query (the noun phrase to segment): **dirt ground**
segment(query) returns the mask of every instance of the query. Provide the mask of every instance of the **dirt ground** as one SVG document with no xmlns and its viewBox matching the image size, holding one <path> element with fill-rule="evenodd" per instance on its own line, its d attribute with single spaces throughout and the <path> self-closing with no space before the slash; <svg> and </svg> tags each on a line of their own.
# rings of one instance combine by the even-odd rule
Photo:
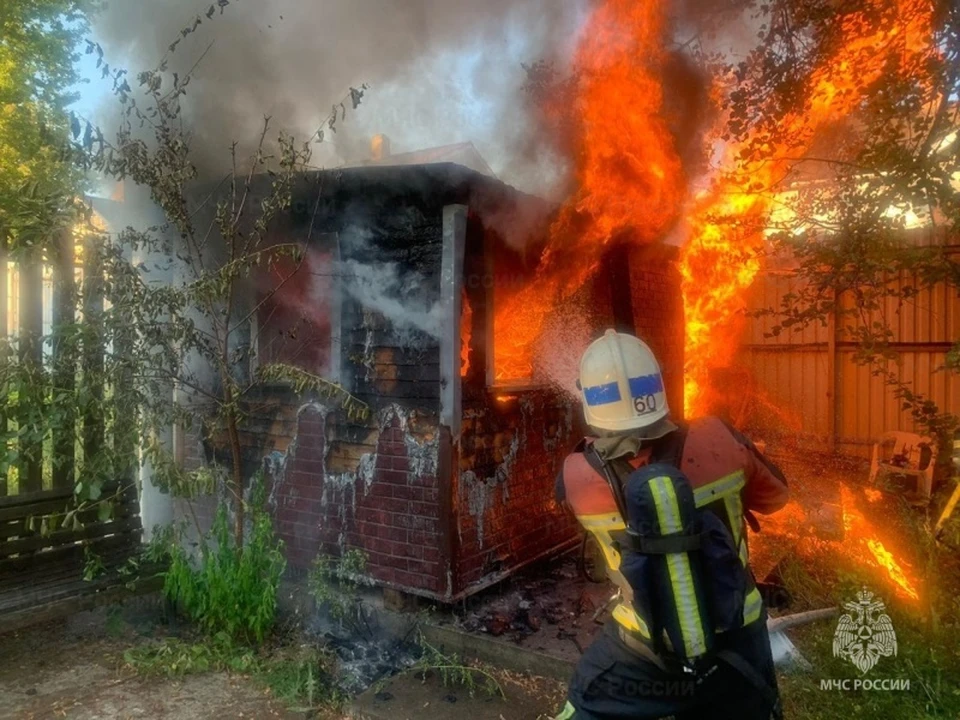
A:
<svg viewBox="0 0 960 720">
<path fill-rule="evenodd" d="M 817 672 L 782 678 L 785 704 L 795 718 L 831 717 L 831 703 L 847 702 L 849 711 L 864 717 L 943 717 L 942 709 L 954 707 L 949 693 L 939 693 L 932 678 L 955 660 L 947 648 L 925 669 L 921 655 L 930 638 L 907 627 L 911 618 L 920 618 L 935 588 L 924 586 L 921 560 L 900 512 L 894 512 L 900 494 L 864 488 L 865 467 L 814 456 L 776 457 L 791 481 L 793 501 L 781 514 L 761 519 L 762 533 L 750 538 L 757 576 L 787 572 L 781 579 L 794 593 L 793 612 L 827 606 L 848 598 L 829 589 L 845 576 L 836 570 L 843 560 L 865 572 L 871 586 L 886 600 L 903 635 L 901 657 L 885 666 L 893 677 L 913 677 L 933 700 L 911 696 L 917 712 L 897 714 L 905 707 L 899 700 L 854 711 L 858 698 L 826 697 L 817 691 L 818 678 L 840 676 L 847 668 L 828 657 L 833 626 L 825 622 L 789 635 L 819 667 Z M 321 715 L 288 709 L 251 677 L 222 671 L 189 675 L 180 680 L 140 678 L 124 665 L 123 651 L 168 633 L 157 598 L 130 600 L 120 611 L 103 609 L 0 637 L 0 718 L 44 719 L 155 718 L 162 720 L 218 718 L 313 718 L 317 720 L 341 720 L 347 716 L 337 711 Z M 449 611 L 435 613 L 431 619 L 574 662 L 598 628 L 611 587 L 591 582 L 578 571 L 575 554 L 530 569 Z M 479 720 L 543 720 L 562 703 L 563 683 L 511 676 L 491 668 L 507 698 L 494 698 L 447 687 L 433 678 L 418 679 L 410 672 L 384 680 L 355 702 L 354 717 L 375 719 L 469 717 Z M 888 547 L 920 597 L 907 596 L 887 568 L 878 566 L 868 550 L 868 538 Z M 862 519 L 846 533 L 852 512 Z"/>
<path fill-rule="evenodd" d="M 121 614 L 103 609 L 78 614 L 68 619 L 6 635 L 0 637 L 0 714 L 3 720 L 44 720 L 58 718 L 83 720 L 147 718 L 161 720 L 198 720 L 218 718 L 305 718 L 304 713 L 289 712 L 260 687 L 242 676 L 219 672 L 190 675 L 178 681 L 160 678 L 141 679 L 123 665 L 123 651 L 155 635 L 160 612 L 155 600 L 146 599 L 129 602 Z"/>
<path fill-rule="evenodd" d="M 452 718 L 469 718 L 473 720 L 550 720 L 563 705 L 566 693 L 564 684 L 553 680 L 528 676 L 485 667 L 488 677 L 475 672 L 477 686 L 473 688 L 445 685 L 436 672 L 408 672 L 392 678 L 358 698 L 352 705 L 353 717 L 357 720 L 448 720 Z"/>
<path fill-rule="evenodd" d="M 544 720 L 561 706 L 565 690 L 562 683 L 487 667 L 477 674 L 477 687 L 443 684 L 437 671 L 416 672 L 412 670 L 384 680 L 359 699 L 352 709 L 320 713 L 288 709 L 250 676 L 224 672 L 195 673 L 176 680 L 159 677 L 143 679 L 124 664 L 123 652 L 168 633 L 160 621 L 162 614 L 156 598 L 130 600 L 121 610 L 104 608 L 0 637 L 0 656 L 6 661 L 0 668 L 0 720 L 46 720 L 50 719 L 93 720 L 147 718 L 151 720 L 193 720 L 237 718 L 295 720 L 345 720 L 350 717 L 377 720 L 381 718 L 420 720 L 468 715 L 476 720 Z M 496 693 L 485 686 L 487 676 L 496 682 Z"/>
</svg>

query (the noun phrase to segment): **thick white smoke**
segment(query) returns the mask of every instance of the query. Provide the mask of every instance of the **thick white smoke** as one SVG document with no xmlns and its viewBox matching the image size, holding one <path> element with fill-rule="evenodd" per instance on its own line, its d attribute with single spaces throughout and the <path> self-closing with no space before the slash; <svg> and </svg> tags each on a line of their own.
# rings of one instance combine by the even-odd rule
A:
<svg viewBox="0 0 960 720">
<path fill-rule="evenodd" d="M 419 330 L 439 341 L 441 333 L 442 310 L 439 301 L 430 302 L 424 299 L 426 294 L 423 278 L 408 268 L 401 269 L 396 263 L 388 262 L 364 264 L 354 260 L 349 260 L 343 264 L 344 290 L 367 308 L 374 308 L 386 318 L 397 332 L 403 333 L 412 329 Z"/>
</svg>

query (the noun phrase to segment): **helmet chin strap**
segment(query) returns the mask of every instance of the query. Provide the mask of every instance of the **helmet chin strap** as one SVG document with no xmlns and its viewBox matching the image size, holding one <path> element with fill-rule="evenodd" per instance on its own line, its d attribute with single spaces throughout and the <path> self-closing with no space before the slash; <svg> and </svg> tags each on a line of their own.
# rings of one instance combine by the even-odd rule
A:
<svg viewBox="0 0 960 720">
<path fill-rule="evenodd" d="M 622 438 L 633 437 L 643 440 L 653 440 L 658 439 L 677 429 L 677 425 L 670 420 L 669 416 L 661 419 L 649 426 L 642 428 L 634 428 L 616 431 L 599 428 L 591 427 L 591 431 L 596 437 L 607 438 Z"/>
</svg>

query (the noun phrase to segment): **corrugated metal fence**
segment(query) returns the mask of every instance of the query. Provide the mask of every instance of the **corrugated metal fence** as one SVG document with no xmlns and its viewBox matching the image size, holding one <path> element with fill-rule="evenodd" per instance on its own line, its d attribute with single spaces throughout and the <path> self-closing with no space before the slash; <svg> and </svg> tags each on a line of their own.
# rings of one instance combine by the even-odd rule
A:
<svg viewBox="0 0 960 720">
<path fill-rule="evenodd" d="M 960 414 L 960 376 L 942 369 L 947 351 L 960 336 L 960 300 L 958 289 L 941 284 L 902 301 L 894 296 L 885 300 L 882 310 L 857 317 L 843 314 L 799 331 L 783 331 L 779 336 L 768 336 L 777 319 L 766 317 L 748 319 L 741 351 L 741 366 L 748 370 L 754 385 L 747 422 L 769 436 L 789 436 L 806 445 L 856 455 L 867 455 L 878 436 L 891 429 L 922 433 L 882 378 L 872 374 L 875 368 L 855 362 L 854 325 L 882 320 L 893 331 L 892 346 L 899 356 L 887 366 L 900 380 L 938 404 L 940 409 Z M 749 311 L 778 306 L 785 294 L 796 290 L 800 281 L 789 267 L 764 271 L 755 282 L 748 300 Z M 905 273 L 889 278 L 894 290 L 915 285 L 916 279 Z M 846 293 L 840 299 L 840 308 L 855 309 L 855 298 Z M 960 256 L 960 245 L 945 243 L 953 258 Z M 919 242 L 928 243 L 933 239 L 928 235 Z"/>
</svg>

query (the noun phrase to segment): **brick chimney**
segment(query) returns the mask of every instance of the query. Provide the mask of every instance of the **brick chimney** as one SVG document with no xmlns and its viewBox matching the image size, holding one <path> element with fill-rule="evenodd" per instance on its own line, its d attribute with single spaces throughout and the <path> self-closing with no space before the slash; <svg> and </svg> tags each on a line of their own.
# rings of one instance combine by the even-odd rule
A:
<svg viewBox="0 0 960 720">
<path fill-rule="evenodd" d="M 371 160 L 376 161 L 382 160 L 391 155 L 390 142 L 389 137 L 383 134 L 376 134 L 371 140 L 370 148 L 371 154 Z"/>
</svg>

